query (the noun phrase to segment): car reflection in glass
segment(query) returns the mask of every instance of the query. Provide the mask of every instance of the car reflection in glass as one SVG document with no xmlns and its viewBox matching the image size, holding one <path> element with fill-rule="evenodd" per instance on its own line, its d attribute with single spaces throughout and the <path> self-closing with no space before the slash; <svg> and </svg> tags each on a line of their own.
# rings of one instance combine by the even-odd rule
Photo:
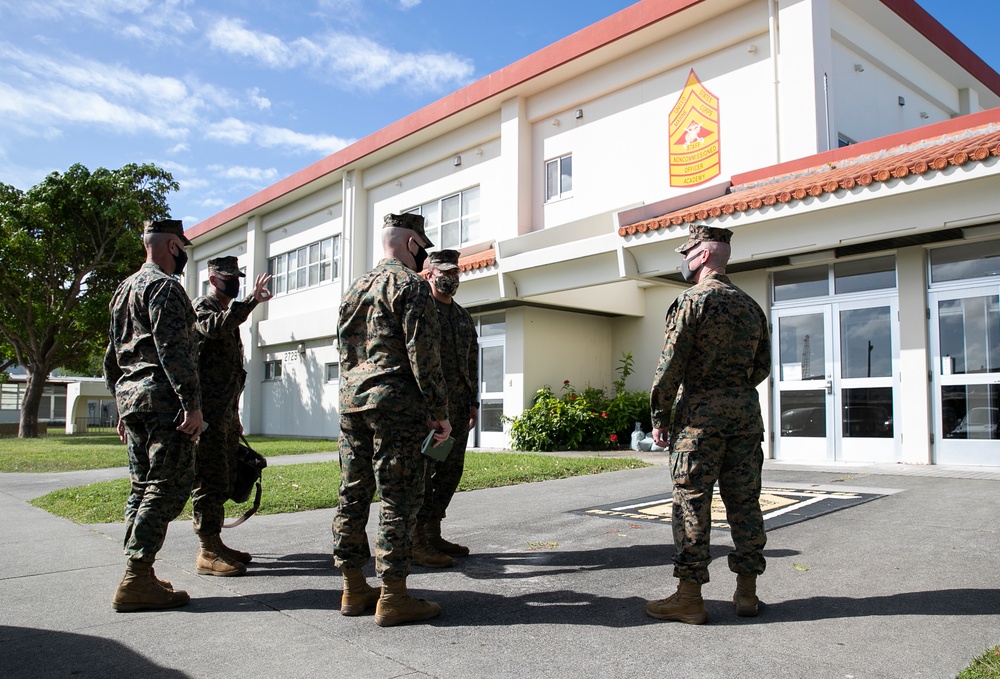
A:
<svg viewBox="0 0 1000 679">
<path fill-rule="evenodd" d="M 826 437 L 825 408 L 819 407 L 803 407 L 786 410 L 781 415 L 781 435 L 788 437 Z"/>
<path fill-rule="evenodd" d="M 993 407 L 976 407 L 971 409 L 958 423 L 952 431 L 945 435 L 949 438 L 974 439 L 995 439 L 1000 438 L 1000 409 Z"/>
</svg>

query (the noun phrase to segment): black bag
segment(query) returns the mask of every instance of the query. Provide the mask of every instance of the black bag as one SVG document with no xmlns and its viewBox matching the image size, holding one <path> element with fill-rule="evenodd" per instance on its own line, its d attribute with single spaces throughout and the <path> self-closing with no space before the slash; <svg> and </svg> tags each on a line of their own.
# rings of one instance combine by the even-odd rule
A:
<svg viewBox="0 0 1000 679">
<path fill-rule="evenodd" d="M 261 480 L 263 469 L 267 467 L 267 459 L 252 449 L 245 437 L 241 433 L 240 437 L 241 441 L 236 454 L 236 479 L 229 499 L 239 504 L 247 502 L 256 484 L 256 491 L 252 507 L 240 518 L 228 524 L 223 524 L 223 528 L 232 528 L 241 524 L 254 514 L 259 507 L 262 493 Z"/>
</svg>

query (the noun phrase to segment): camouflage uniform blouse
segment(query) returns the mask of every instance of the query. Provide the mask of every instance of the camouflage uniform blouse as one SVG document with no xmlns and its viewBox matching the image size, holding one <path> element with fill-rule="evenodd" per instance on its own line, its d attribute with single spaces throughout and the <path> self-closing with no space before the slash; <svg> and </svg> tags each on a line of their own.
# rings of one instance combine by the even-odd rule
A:
<svg viewBox="0 0 1000 679">
<path fill-rule="evenodd" d="M 244 351 L 241 337 L 240 326 L 249 316 L 258 303 L 252 295 L 248 295 L 242 300 L 234 300 L 227 309 L 215 295 L 209 294 L 196 298 L 192 304 L 196 317 L 196 335 L 199 345 L 199 372 L 204 410 L 215 416 L 234 416 L 237 403 L 245 384 Z"/>
<path fill-rule="evenodd" d="M 152 263 L 145 263 L 139 271 L 123 281 L 116 290 L 109 306 L 111 317 L 108 346 L 104 360 L 104 370 L 107 386 L 116 399 L 120 418 L 135 412 L 160 412 L 201 410 L 201 402 L 197 365 L 197 350 L 193 329 L 195 317 L 190 301 L 180 282 Z"/>
<path fill-rule="evenodd" d="M 696 436 L 702 431 L 733 435 L 755 434 L 764 431 L 756 387 L 770 373 L 771 351 L 766 317 L 760 306 L 748 295 L 735 286 L 725 274 L 710 274 L 680 295 L 669 308 L 666 318 L 665 343 L 651 392 L 652 421 L 654 428 L 667 429 L 670 425 L 670 412 L 677 396 L 673 430 L 687 429 L 687 435 Z"/>
<path fill-rule="evenodd" d="M 455 302 L 448 304 L 435 301 L 441 332 L 441 359 L 442 369 L 447 385 L 450 413 L 454 419 L 467 417 L 469 409 L 477 400 L 479 389 L 478 350 L 478 339 L 475 329 L 475 324 L 469 312 Z"/>
<path fill-rule="evenodd" d="M 448 419 L 448 406 L 439 352 L 440 332 L 429 283 L 406 267 L 400 260 L 384 259 L 372 270 L 353 282 L 340 305 L 338 327 L 341 367 L 339 405 L 342 413 L 379 409 L 413 412 L 416 407 L 429 414 L 435 420 Z"/>
</svg>

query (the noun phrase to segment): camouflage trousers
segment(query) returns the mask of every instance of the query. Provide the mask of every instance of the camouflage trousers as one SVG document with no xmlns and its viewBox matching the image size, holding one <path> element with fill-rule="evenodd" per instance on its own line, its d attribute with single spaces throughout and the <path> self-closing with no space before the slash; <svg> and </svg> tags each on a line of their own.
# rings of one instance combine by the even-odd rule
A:
<svg viewBox="0 0 1000 679">
<path fill-rule="evenodd" d="M 190 492 L 194 473 L 194 443 L 188 436 L 176 430 L 175 412 L 167 414 L 155 413 L 131 413 L 123 418 L 127 434 L 131 492 L 125 507 L 126 528 L 124 542 L 124 552 L 129 558 L 152 562 L 162 546 L 170 522 L 176 518 L 183 508 Z"/>
<path fill-rule="evenodd" d="M 763 552 L 766 540 L 761 509 L 759 504 L 763 458 L 760 433 L 745 436 L 727 437 L 706 433 L 693 438 L 682 430 L 674 440 L 670 455 L 673 483 L 672 526 L 675 546 L 674 577 L 704 584 L 709 582 L 711 511 L 714 487 L 717 480 L 735 548 L 728 555 L 729 569 L 735 573 L 745 575 L 760 575 L 766 570 Z"/>
<path fill-rule="evenodd" d="M 238 418 L 234 416 L 211 418 L 209 427 L 201 435 L 195 454 L 195 474 L 193 487 L 191 492 L 193 512 L 193 525 L 195 532 L 205 535 L 219 535 L 225 518 L 224 504 L 229 499 L 236 475 L 236 453 L 238 448 L 240 431 Z M 206 419 L 212 413 L 206 410 Z"/>
<path fill-rule="evenodd" d="M 447 508 L 457 490 L 463 474 L 465 454 L 469 437 L 468 418 L 464 418 L 460 422 L 454 423 L 451 435 L 455 440 L 451 451 L 446 459 L 441 461 L 425 456 L 424 500 L 418 515 L 418 523 L 423 524 L 445 518 Z"/>
<path fill-rule="evenodd" d="M 334 563 L 339 569 L 363 567 L 371 557 L 366 527 L 375 490 L 380 496 L 379 522 L 376 540 L 375 566 L 379 576 L 396 578 L 407 577 L 410 568 L 412 548 L 412 536 L 417 514 L 423 500 L 424 478 L 424 458 L 419 449 L 428 431 L 427 419 L 396 412 L 389 414 L 376 410 L 341 414 L 339 452 L 341 471 L 338 506 L 332 526 L 334 537 Z"/>
</svg>

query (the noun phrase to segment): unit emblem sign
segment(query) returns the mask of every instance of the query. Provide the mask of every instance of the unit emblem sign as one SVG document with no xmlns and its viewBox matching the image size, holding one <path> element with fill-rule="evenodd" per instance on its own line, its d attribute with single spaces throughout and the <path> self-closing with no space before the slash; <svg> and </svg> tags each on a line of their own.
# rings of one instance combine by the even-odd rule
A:
<svg viewBox="0 0 1000 679">
<path fill-rule="evenodd" d="M 886 496 L 880 493 L 841 492 L 826 490 L 775 488 L 762 488 L 760 500 L 766 530 L 772 530 Z M 672 499 L 670 495 L 658 495 L 629 501 L 577 510 L 572 513 L 622 520 L 670 523 L 672 514 Z M 725 508 L 716 488 L 712 505 L 712 528 L 729 530 Z"/>
<path fill-rule="evenodd" d="M 685 86 L 669 115 L 669 157 L 670 187 L 685 188 L 695 186 L 719 176 L 721 169 L 719 99 L 702 84 L 692 68 Z"/>
</svg>

